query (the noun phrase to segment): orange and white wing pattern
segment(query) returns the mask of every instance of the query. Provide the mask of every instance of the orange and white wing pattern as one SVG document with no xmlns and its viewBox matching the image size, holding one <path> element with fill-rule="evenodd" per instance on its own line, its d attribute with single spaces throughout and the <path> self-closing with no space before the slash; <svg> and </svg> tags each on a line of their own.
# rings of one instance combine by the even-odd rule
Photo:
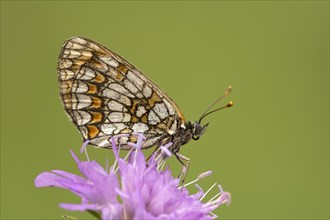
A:
<svg viewBox="0 0 330 220">
<path fill-rule="evenodd" d="M 140 71 L 123 58 L 114 52 L 99 44 L 88 39 L 80 37 L 73 37 L 65 42 L 60 54 L 58 62 L 58 78 L 60 95 L 66 111 L 69 117 L 77 127 L 82 135 L 84 140 L 89 140 L 92 145 L 104 148 L 111 148 L 110 138 L 114 135 L 123 134 L 130 134 L 128 137 L 123 137 L 118 140 L 122 149 L 129 149 L 130 147 L 127 142 L 136 142 L 136 136 L 131 134 L 135 132 L 144 133 L 146 140 L 142 148 L 146 148 L 162 144 L 170 141 L 171 136 L 181 128 L 185 128 L 185 120 L 183 116 L 175 103 L 158 87 Z"/>
</svg>

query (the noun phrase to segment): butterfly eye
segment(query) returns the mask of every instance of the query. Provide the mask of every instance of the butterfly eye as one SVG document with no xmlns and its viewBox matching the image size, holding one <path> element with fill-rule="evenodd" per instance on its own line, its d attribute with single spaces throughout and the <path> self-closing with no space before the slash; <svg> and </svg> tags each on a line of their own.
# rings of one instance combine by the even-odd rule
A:
<svg viewBox="0 0 330 220">
<path fill-rule="evenodd" d="M 193 140 L 197 140 L 201 137 L 194 135 L 193 135 L 192 138 Z"/>
</svg>

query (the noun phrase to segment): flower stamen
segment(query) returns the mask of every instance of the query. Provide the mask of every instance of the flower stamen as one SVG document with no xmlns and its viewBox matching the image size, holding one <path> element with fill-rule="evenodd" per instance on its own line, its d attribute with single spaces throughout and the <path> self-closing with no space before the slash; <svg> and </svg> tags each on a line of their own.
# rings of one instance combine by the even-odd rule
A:
<svg viewBox="0 0 330 220">
<path fill-rule="evenodd" d="M 158 171 L 163 170 L 163 168 L 166 162 L 166 159 L 162 159 L 158 161 L 157 171 L 158 169 Z"/>
<path fill-rule="evenodd" d="M 86 159 L 89 161 L 90 161 L 89 156 L 87 151 L 87 147 L 90 141 L 91 140 L 86 140 L 82 145 L 80 150 L 80 154 L 81 153 L 85 152 Z"/>
<path fill-rule="evenodd" d="M 208 203 L 212 203 L 214 199 L 215 199 L 223 193 L 218 193 L 208 201 L 206 202 Z"/>
<path fill-rule="evenodd" d="M 214 187 L 217 183 L 214 183 L 204 194 L 199 200 L 202 201 L 206 196 Z"/>
<path fill-rule="evenodd" d="M 197 182 L 201 179 L 206 177 L 212 175 L 212 171 L 210 170 L 205 172 L 204 172 L 199 175 L 198 176 L 196 179 L 190 182 L 189 182 L 184 185 L 183 186 L 186 187 Z M 178 187 L 181 188 L 182 186 Z"/>
<path fill-rule="evenodd" d="M 214 219 L 218 218 L 218 216 L 212 212 L 208 212 L 212 215 L 212 219 Z"/>
<path fill-rule="evenodd" d="M 80 151 L 80 153 L 83 153 L 86 149 L 87 146 L 90 141 L 91 140 L 86 140 L 82 145 Z"/>
</svg>

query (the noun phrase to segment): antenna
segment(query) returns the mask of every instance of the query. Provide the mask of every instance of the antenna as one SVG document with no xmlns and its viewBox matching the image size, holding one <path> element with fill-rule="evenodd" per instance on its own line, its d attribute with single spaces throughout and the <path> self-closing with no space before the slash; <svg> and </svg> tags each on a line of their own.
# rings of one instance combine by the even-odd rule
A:
<svg viewBox="0 0 330 220">
<path fill-rule="evenodd" d="M 233 87 L 229 86 L 228 87 L 225 92 L 223 96 L 220 97 L 207 108 L 201 116 L 198 122 L 199 123 L 201 123 L 202 119 L 204 118 L 208 115 L 215 112 L 220 110 L 223 109 L 228 108 L 232 106 L 233 106 L 233 102 L 231 101 L 226 105 L 219 108 L 211 111 L 209 113 L 208 111 L 216 104 L 225 97 L 231 92 L 232 88 Z"/>
</svg>

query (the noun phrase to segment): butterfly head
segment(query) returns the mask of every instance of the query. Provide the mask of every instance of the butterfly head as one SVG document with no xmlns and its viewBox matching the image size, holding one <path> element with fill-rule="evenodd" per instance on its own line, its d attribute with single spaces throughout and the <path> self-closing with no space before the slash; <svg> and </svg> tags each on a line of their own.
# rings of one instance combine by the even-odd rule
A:
<svg viewBox="0 0 330 220">
<path fill-rule="evenodd" d="M 198 140 L 203 134 L 206 130 L 207 127 L 209 123 L 206 124 L 202 126 L 199 122 L 194 122 L 191 127 L 192 135 L 192 139 L 194 140 Z"/>
</svg>

